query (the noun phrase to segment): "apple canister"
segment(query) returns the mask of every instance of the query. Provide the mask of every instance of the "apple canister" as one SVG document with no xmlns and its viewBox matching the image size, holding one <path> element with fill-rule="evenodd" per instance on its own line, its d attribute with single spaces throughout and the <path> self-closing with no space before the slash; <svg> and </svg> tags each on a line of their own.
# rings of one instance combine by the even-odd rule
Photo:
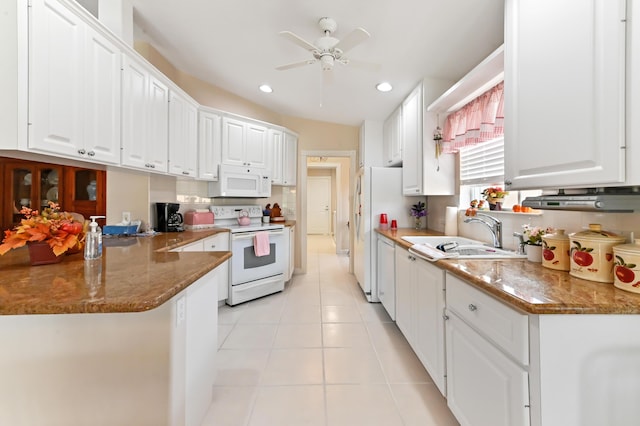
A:
<svg viewBox="0 0 640 426">
<path fill-rule="evenodd" d="M 632 292 L 640 293 L 640 239 L 636 239 L 634 243 L 615 246 L 613 249 L 614 253 L 614 286 L 621 289 Z"/>
<path fill-rule="evenodd" d="M 569 235 L 570 243 L 570 269 L 569 273 L 573 276 L 593 281 L 612 283 L 614 282 L 614 260 L 613 247 L 625 243 L 625 237 L 603 230 L 600 224 L 590 224 L 588 230 L 575 233 Z"/>
<path fill-rule="evenodd" d="M 570 243 L 569 238 L 565 233 L 565 229 L 558 229 L 552 233 L 548 233 L 542 236 L 542 266 L 551 269 L 563 271 L 570 271 L 570 255 L 569 257 Z"/>
</svg>

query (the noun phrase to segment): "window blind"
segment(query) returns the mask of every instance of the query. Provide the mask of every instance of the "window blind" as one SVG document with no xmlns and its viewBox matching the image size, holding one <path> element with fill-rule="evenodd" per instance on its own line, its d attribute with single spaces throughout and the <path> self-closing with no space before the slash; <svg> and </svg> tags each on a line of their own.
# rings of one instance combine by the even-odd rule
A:
<svg viewBox="0 0 640 426">
<path fill-rule="evenodd" d="M 480 144 L 460 148 L 460 181 L 461 185 L 471 185 L 487 183 L 492 184 L 504 181 L 504 138 L 500 137 Z"/>
</svg>

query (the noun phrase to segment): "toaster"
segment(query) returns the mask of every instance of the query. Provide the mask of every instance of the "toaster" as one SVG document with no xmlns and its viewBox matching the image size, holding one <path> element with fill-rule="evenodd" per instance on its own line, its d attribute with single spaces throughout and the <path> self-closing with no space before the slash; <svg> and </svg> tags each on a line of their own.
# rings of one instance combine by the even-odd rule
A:
<svg viewBox="0 0 640 426">
<path fill-rule="evenodd" d="M 187 211 L 184 215 L 184 225 L 203 227 L 212 226 L 214 223 L 214 216 L 213 212 L 207 211 Z"/>
</svg>

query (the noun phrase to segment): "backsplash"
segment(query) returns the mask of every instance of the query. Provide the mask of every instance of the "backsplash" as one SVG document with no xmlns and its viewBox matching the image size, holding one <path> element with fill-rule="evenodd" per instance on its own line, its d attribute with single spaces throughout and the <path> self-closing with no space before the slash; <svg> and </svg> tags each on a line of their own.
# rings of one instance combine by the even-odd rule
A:
<svg viewBox="0 0 640 426">
<path fill-rule="evenodd" d="M 557 229 L 565 229 L 567 234 L 585 229 L 592 223 L 598 223 L 602 225 L 603 229 L 623 235 L 629 241 L 633 234 L 640 238 L 640 213 L 606 213 L 588 212 L 554 211 L 549 210 L 534 214 L 488 211 L 482 212 L 491 215 L 502 221 L 503 225 L 503 247 L 510 249 L 517 249 L 518 239 L 513 236 L 513 232 L 521 232 L 523 224 L 529 224 L 533 226 L 546 227 L 550 226 Z M 491 241 L 491 234 L 487 227 L 476 223 L 464 223 L 465 211 L 461 210 L 458 214 L 458 234 L 462 236 L 487 242 Z M 429 227 L 434 230 L 444 232 L 444 220 L 446 205 L 441 205 L 447 202 L 452 205 L 450 196 L 448 200 L 437 200 L 445 197 L 429 197 Z"/>
</svg>

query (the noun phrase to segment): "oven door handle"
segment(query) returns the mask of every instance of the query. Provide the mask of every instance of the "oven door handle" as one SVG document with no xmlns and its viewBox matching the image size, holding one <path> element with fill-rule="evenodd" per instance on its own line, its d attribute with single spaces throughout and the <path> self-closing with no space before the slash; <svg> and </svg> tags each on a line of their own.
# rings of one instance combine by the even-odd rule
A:
<svg viewBox="0 0 640 426">
<path fill-rule="evenodd" d="M 258 232 L 247 232 L 249 233 L 236 234 L 232 234 L 232 240 L 236 240 L 249 239 L 254 238 L 257 233 Z M 268 231 L 270 235 L 270 236 L 274 236 L 283 235 L 285 231 Z"/>
</svg>

